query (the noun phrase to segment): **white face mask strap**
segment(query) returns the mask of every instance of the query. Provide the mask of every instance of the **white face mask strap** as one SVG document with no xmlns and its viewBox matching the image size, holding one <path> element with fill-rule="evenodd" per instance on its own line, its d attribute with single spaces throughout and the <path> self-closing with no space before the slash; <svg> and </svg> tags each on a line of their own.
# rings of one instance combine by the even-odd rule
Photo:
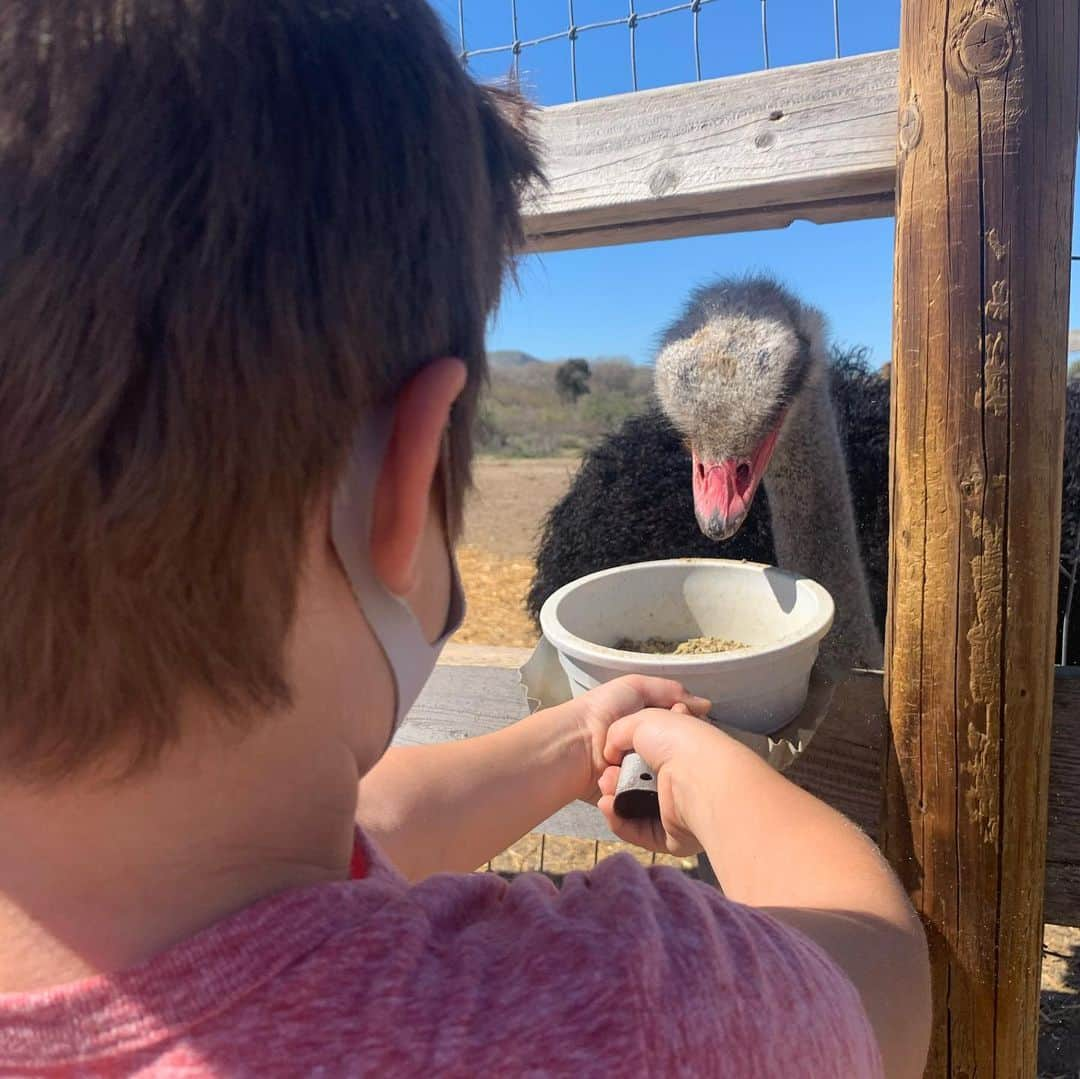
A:
<svg viewBox="0 0 1080 1079">
<path fill-rule="evenodd" d="M 451 594 L 447 628 L 436 642 L 428 643 L 415 617 L 404 600 L 390 592 L 374 574 L 370 553 L 376 485 L 392 429 L 392 416 L 388 410 L 370 413 L 362 420 L 331 507 L 331 538 L 360 608 L 385 655 L 395 683 L 395 715 L 393 731 L 399 727 L 432 672 L 445 641 L 460 625 L 464 612 L 464 597 L 456 567 L 451 559 Z"/>
</svg>

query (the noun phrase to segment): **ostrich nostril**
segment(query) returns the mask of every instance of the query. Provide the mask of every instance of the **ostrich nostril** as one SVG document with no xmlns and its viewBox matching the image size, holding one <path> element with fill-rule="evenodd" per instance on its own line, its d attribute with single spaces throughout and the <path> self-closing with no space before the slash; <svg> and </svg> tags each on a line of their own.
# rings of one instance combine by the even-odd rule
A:
<svg viewBox="0 0 1080 1079">
<path fill-rule="evenodd" d="M 740 496 L 745 494 L 750 485 L 751 475 L 750 465 L 745 462 L 739 464 L 736 473 L 736 484 L 737 490 Z"/>
<path fill-rule="evenodd" d="M 699 461 L 696 465 L 697 475 L 700 480 L 704 480 L 705 476 L 705 468 L 703 463 Z"/>
</svg>

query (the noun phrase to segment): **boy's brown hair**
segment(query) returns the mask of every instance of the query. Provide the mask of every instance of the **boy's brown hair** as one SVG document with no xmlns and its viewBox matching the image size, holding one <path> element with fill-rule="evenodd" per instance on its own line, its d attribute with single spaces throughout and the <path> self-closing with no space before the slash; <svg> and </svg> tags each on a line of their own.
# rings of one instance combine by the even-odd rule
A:
<svg viewBox="0 0 1080 1079">
<path fill-rule="evenodd" d="M 538 172 L 531 146 L 507 113 L 522 111 L 515 99 L 478 86 L 462 71 L 432 10 L 419 0 L 7 0 L 0 7 L 0 598 L 0 756 L 5 768 L 39 779 L 63 775 L 121 749 L 144 765 L 178 734 L 177 705 L 188 690 L 216 701 L 239 718 L 288 703 L 282 649 L 292 620 L 304 527 L 314 502 L 332 486 L 364 408 L 388 400 L 423 363 L 446 353 L 464 358 L 471 374 L 452 424 L 447 500 L 454 529 L 470 472 L 472 419 L 485 372 L 484 331 L 519 231 L 517 194 Z"/>
</svg>

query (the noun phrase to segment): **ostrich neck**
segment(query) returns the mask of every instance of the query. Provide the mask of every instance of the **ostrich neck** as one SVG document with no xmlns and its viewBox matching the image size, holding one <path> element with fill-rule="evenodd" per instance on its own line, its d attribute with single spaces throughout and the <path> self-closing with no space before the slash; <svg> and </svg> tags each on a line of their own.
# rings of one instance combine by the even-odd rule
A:
<svg viewBox="0 0 1080 1079">
<path fill-rule="evenodd" d="M 764 481 L 769 500 L 775 551 L 779 565 L 814 578 L 832 594 L 836 608 L 834 628 L 822 646 L 823 657 L 847 669 L 858 666 L 877 668 L 882 664 L 882 646 L 873 616 L 867 582 L 860 553 L 846 464 L 824 371 L 819 379 L 808 385 L 791 408 Z"/>
</svg>

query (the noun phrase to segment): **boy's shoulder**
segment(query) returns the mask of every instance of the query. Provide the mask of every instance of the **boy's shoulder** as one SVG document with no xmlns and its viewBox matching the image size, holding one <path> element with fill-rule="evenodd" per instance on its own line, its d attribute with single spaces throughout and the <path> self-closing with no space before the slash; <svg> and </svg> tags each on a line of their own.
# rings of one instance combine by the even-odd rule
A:
<svg viewBox="0 0 1080 1079">
<path fill-rule="evenodd" d="M 67 1007 L 39 999 L 16 1011 L 0 1009 L 0 1071 L 19 1065 L 78 1066 L 90 1074 L 147 1069 L 148 1074 L 395 1074 L 471 1074 L 489 1066 L 511 1074 L 679 1073 L 711 1074 L 722 1052 L 725 1074 L 875 1075 L 873 1040 L 853 988 L 811 944 L 763 915 L 724 901 L 718 894 L 670 869 L 645 870 L 625 854 L 606 860 L 588 874 L 570 873 L 560 889 L 540 875 L 525 874 L 509 882 L 493 874 L 440 875 L 411 887 L 366 843 L 363 880 L 312 887 L 263 901 L 135 971 L 68 992 Z M 792 1051 L 791 1029 L 801 1029 L 797 1052 Z"/>
</svg>

